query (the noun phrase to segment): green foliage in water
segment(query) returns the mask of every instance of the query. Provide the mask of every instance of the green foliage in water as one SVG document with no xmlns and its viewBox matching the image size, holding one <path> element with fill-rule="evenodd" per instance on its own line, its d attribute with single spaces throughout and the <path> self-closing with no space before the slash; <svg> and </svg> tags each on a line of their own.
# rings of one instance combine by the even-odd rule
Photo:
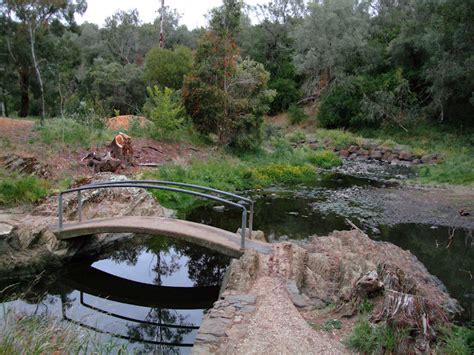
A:
<svg viewBox="0 0 474 355">
<path fill-rule="evenodd" d="M 21 176 L 17 174 L 8 173 L 0 170 L 0 205 L 9 205 L 21 203 L 35 203 L 47 196 L 49 189 L 49 185 L 46 181 L 33 176 Z"/>
</svg>

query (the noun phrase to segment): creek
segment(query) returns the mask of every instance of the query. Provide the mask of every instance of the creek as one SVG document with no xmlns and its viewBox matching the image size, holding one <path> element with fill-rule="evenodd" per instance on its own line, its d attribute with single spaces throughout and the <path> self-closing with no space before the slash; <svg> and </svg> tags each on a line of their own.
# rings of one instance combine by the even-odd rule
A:
<svg viewBox="0 0 474 355">
<path fill-rule="evenodd" d="M 231 259 L 212 251 L 163 237 L 151 236 L 137 236 L 120 243 L 103 253 L 86 260 L 76 261 L 57 271 L 47 271 L 33 278 L 0 281 L 2 304 L 19 312 L 55 315 L 92 331 L 99 339 L 124 344 L 130 352 L 189 353 L 204 313 L 217 300 L 222 278 Z M 255 199 L 254 229 L 263 230 L 270 242 L 294 239 L 301 240 L 313 235 L 326 235 L 335 230 L 350 229 L 346 217 L 366 231 L 375 240 L 387 241 L 412 252 L 447 288 L 451 295 L 459 300 L 464 310 L 460 321 L 473 320 L 474 289 L 471 272 L 474 268 L 472 230 L 460 229 L 453 231 L 446 227 L 420 223 L 383 225 L 372 222 L 378 213 L 377 206 L 359 203 L 343 198 L 350 191 L 383 188 L 388 182 L 364 176 L 355 177 L 338 173 L 325 176 L 310 186 L 294 186 L 290 188 L 274 188 L 257 191 L 250 191 L 245 194 Z M 206 204 L 198 206 L 184 215 L 185 219 L 229 230 L 236 230 L 240 223 L 240 211 Z"/>
</svg>

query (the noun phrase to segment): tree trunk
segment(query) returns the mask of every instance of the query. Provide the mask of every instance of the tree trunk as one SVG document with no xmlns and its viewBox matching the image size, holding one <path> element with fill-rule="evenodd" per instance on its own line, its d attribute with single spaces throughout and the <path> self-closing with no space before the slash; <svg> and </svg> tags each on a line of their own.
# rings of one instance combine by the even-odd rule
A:
<svg viewBox="0 0 474 355">
<path fill-rule="evenodd" d="M 43 83 L 39 67 L 39 65 L 36 58 L 35 47 L 35 32 L 30 22 L 29 27 L 30 43 L 31 49 L 31 53 L 35 70 L 36 72 L 40 88 L 41 98 L 42 107 L 41 114 L 41 123 L 43 126 L 45 115 L 45 105 L 44 92 Z"/>
<path fill-rule="evenodd" d="M 20 117 L 25 117 L 28 115 L 29 111 L 29 89 L 30 73 L 28 69 L 26 68 L 20 68 L 19 74 L 20 78 L 21 105 L 18 115 L 19 114 Z"/>
</svg>

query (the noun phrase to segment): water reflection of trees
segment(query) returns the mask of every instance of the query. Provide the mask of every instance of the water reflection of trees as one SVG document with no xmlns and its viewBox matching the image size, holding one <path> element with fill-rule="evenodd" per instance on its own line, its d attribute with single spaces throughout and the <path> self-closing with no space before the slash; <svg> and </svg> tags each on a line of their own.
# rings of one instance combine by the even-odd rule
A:
<svg viewBox="0 0 474 355">
<path fill-rule="evenodd" d="M 185 335 L 190 333 L 194 330 L 191 328 L 186 328 L 159 326 L 151 324 L 142 323 L 137 325 L 127 324 L 127 335 L 133 339 L 140 339 L 151 340 L 159 342 L 175 344 L 182 344 Z M 145 321 L 153 323 L 168 324 L 180 326 L 188 326 L 192 325 L 186 322 L 187 317 L 175 311 L 166 309 L 151 308 L 144 320 Z M 143 352 L 148 353 L 173 354 L 179 354 L 179 347 L 167 345 L 159 345 L 147 343 L 143 343 Z"/>
<path fill-rule="evenodd" d="M 156 254 L 159 261 L 153 269 L 157 274 L 157 279 L 161 276 L 170 276 L 180 268 L 179 260 L 183 257 L 187 258 L 188 276 L 194 283 L 194 287 L 219 285 L 221 282 L 230 259 L 229 257 L 205 248 L 195 245 L 179 241 L 174 241 L 168 238 L 160 237 L 156 237 L 151 239 L 147 242 L 148 250 Z"/>
</svg>

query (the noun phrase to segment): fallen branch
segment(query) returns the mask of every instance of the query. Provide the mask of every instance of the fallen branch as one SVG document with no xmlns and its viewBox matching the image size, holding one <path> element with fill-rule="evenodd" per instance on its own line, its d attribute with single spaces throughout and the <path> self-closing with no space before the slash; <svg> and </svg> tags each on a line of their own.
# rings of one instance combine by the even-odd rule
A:
<svg viewBox="0 0 474 355">
<path fill-rule="evenodd" d="M 345 222 L 348 224 L 354 229 L 355 229 L 364 234 L 366 233 L 358 227 L 352 222 L 348 219 L 346 217 Z"/>
</svg>

